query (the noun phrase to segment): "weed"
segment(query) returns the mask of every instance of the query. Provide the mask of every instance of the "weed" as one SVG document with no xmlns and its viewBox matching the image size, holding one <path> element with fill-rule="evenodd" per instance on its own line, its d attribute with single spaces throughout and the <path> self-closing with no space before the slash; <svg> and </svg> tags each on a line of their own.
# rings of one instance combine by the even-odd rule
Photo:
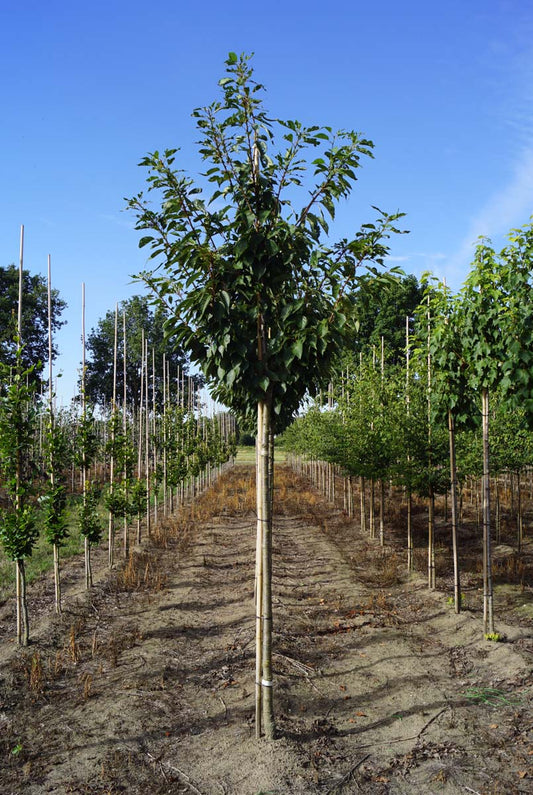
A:
<svg viewBox="0 0 533 795">
<path fill-rule="evenodd" d="M 517 700 L 508 696 L 504 691 L 495 688 L 485 687 L 477 688 L 470 688 L 465 692 L 465 696 L 472 704 L 482 704 L 493 707 L 512 706 L 516 704 Z"/>
<path fill-rule="evenodd" d="M 44 679 L 43 674 L 43 668 L 40 653 L 36 650 L 31 658 L 28 676 L 28 681 L 31 692 L 38 693 L 42 692 Z"/>
<path fill-rule="evenodd" d="M 23 749 L 23 746 L 20 740 L 18 740 L 16 744 L 11 750 L 11 754 L 14 756 L 19 756 Z"/>
<path fill-rule="evenodd" d="M 484 636 L 485 640 L 489 641 L 498 642 L 503 642 L 505 637 L 501 634 L 496 632 L 491 632 L 493 633 L 485 633 Z"/>
<path fill-rule="evenodd" d="M 93 678 L 91 674 L 87 672 L 81 677 L 81 681 L 83 685 L 83 700 L 86 701 L 90 698 L 92 689 L 92 684 Z"/>
<path fill-rule="evenodd" d="M 80 649 L 76 637 L 76 628 L 73 624 L 70 629 L 69 640 L 66 649 L 69 660 L 74 664 L 77 664 L 81 658 Z"/>
<path fill-rule="evenodd" d="M 454 606 L 455 604 L 455 597 L 453 596 L 448 596 L 446 599 L 446 603 L 450 606 Z M 461 607 L 465 607 L 466 603 L 466 599 L 464 594 L 461 594 L 460 599 L 460 603 Z"/>
</svg>

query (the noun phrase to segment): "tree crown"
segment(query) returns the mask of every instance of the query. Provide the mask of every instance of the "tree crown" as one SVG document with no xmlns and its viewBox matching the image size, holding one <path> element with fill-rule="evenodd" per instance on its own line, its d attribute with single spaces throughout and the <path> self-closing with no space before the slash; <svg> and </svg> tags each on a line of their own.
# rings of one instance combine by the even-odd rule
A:
<svg viewBox="0 0 533 795">
<path fill-rule="evenodd" d="M 199 153 L 208 166 L 202 177 L 212 188 L 208 196 L 199 184 L 174 168 L 177 149 L 151 153 L 140 162 L 148 171 L 148 192 L 159 195 L 160 209 L 154 210 L 141 193 L 128 203 L 137 215 L 136 229 L 146 232 L 139 244 L 151 248 L 150 258 L 162 258 L 164 271 L 144 272 L 140 277 L 154 290 L 160 303 L 173 310 L 165 328 L 203 369 L 216 397 L 243 415 L 251 412 L 259 401 L 270 402 L 281 426 L 286 424 L 307 389 L 326 377 L 332 357 L 341 342 L 346 318 L 343 309 L 347 289 L 352 288 L 358 269 L 367 261 L 382 264 L 388 250 L 384 243 L 399 216 L 378 212 L 378 222 L 364 225 L 353 237 L 330 245 L 326 239 L 337 202 L 350 194 L 362 157 L 371 157 L 372 143 L 358 133 L 271 119 L 262 105 L 263 86 L 255 82 L 248 57 L 229 53 L 226 76 L 219 83 L 223 99 L 193 112 L 200 135 Z M 305 199 L 297 206 L 295 197 L 307 187 Z M 281 134 L 281 146 L 276 148 L 276 132 Z M 303 181 L 310 173 L 309 186 Z"/>
</svg>

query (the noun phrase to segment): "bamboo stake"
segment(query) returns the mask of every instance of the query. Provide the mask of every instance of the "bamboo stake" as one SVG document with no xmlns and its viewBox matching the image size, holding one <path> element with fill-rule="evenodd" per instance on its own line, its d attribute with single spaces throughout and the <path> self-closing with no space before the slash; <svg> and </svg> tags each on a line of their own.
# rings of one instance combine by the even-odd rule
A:
<svg viewBox="0 0 533 795">
<path fill-rule="evenodd" d="M 53 373 L 52 318 L 51 285 L 51 258 L 48 254 L 47 308 L 48 310 L 48 332 L 49 378 L 49 416 L 50 420 L 49 424 L 50 440 L 50 485 L 52 494 L 54 493 L 55 483 L 55 465 L 53 439 L 55 427 L 55 423 L 53 393 Z M 62 611 L 61 604 L 61 590 L 59 556 L 59 546 L 54 541 L 53 546 L 54 580 L 55 590 L 55 610 L 59 615 Z"/>
<path fill-rule="evenodd" d="M 29 624 L 26 600 L 25 568 L 23 559 L 16 559 L 16 591 L 17 613 L 17 640 L 19 645 L 27 646 L 29 642 Z M 22 347 L 22 313 L 23 279 L 24 239 L 24 226 L 21 224 L 20 237 L 20 248 L 19 271 L 17 326 L 17 342 L 19 353 Z M 20 450 L 17 449 L 15 511 L 20 514 L 22 510 L 21 489 L 21 476 L 22 464 Z"/>
<path fill-rule="evenodd" d="M 411 483 L 409 478 L 409 483 L 407 489 L 407 567 L 408 571 L 412 571 L 414 567 L 413 535 L 412 530 L 412 502 Z M 406 315 L 406 330 L 405 334 L 406 340 L 406 408 L 407 416 L 410 417 L 410 346 L 409 323 L 409 317 Z M 411 461 L 410 454 L 407 458 L 409 474 L 411 469 L 410 465 Z"/>
<path fill-rule="evenodd" d="M 484 597 L 484 634 L 494 634 L 493 598 L 492 575 L 490 512 L 490 461 L 489 438 L 489 393 L 487 388 L 482 388 L 482 418 L 483 440 L 483 575 Z"/>
<path fill-rule="evenodd" d="M 454 571 L 454 607 L 457 614 L 461 612 L 461 595 L 460 576 L 458 546 L 458 528 L 457 489 L 457 473 L 455 443 L 455 427 L 452 412 L 449 408 L 448 413 L 449 443 L 450 455 L 451 493 L 452 542 Z"/>
<path fill-rule="evenodd" d="M 137 479 L 140 484 L 142 475 L 143 447 L 143 412 L 144 390 L 144 328 L 141 331 L 141 337 L 140 390 L 139 405 L 138 428 L 138 450 L 137 473 Z M 139 511 L 137 518 L 137 544 L 141 544 L 141 515 Z"/>
<path fill-rule="evenodd" d="M 264 428 L 263 417 L 263 410 L 264 404 L 260 401 L 257 408 L 256 468 L 257 473 L 256 488 L 257 519 L 256 538 L 256 564 L 255 583 L 256 623 L 256 678 L 255 717 L 255 735 L 258 740 L 261 736 L 262 730 L 262 634 L 263 626 L 262 622 L 263 612 L 262 608 L 263 590 L 263 560 L 262 556 L 263 538 L 263 525 L 264 521 L 263 510 L 262 484 L 259 475 L 261 450 L 263 446 L 263 432 Z"/>
<path fill-rule="evenodd" d="M 116 435 L 115 427 L 116 419 L 116 400 L 117 378 L 118 338 L 118 303 L 115 307 L 114 332 L 113 361 L 113 380 L 112 395 L 111 418 L 111 445 L 110 468 L 110 495 L 112 496 L 114 492 L 114 480 L 115 476 L 114 469 L 115 460 L 114 455 L 114 451 Z M 108 563 L 110 569 L 114 564 L 114 513 L 109 510 L 108 525 Z"/>
<path fill-rule="evenodd" d="M 430 469 L 432 465 L 432 419 L 431 415 L 432 399 L 432 365 L 430 344 L 431 342 L 431 316 L 429 307 L 430 303 L 430 298 L 428 294 L 427 329 L 427 377 L 428 381 L 427 396 L 428 440 L 428 457 Z M 429 493 L 428 524 L 428 588 L 432 590 L 436 588 L 435 556 L 434 543 L 434 509 L 435 501 L 433 488 L 430 484 Z"/>
<path fill-rule="evenodd" d="M 162 360 L 163 382 L 163 513 L 164 517 L 168 517 L 167 492 L 167 466 L 168 462 L 167 455 L 167 446 L 168 442 L 167 433 L 167 405 L 166 366 L 166 360 L 165 353 L 163 353 Z"/>
<path fill-rule="evenodd" d="M 82 315 L 81 319 L 82 329 L 82 369 L 81 380 L 82 402 L 82 415 L 85 422 L 86 415 L 86 397 L 85 388 L 86 366 L 86 348 L 85 325 L 85 283 L 82 283 Z M 85 565 L 85 581 L 86 589 L 91 588 L 93 584 L 92 579 L 91 556 L 90 543 L 88 537 L 84 536 L 84 541 Z M 82 454 L 82 498 L 85 505 L 87 497 L 87 475 L 86 452 L 85 445 Z"/>
<path fill-rule="evenodd" d="M 146 416 L 145 425 L 145 466 L 146 488 L 146 522 L 147 534 L 150 539 L 151 535 L 151 522 L 150 499 L 150 454 L 149 443 L 150 439 L 149 422 L 149 403 L 148 380 L 148 343 L 146 339 L 144 351 L 144 365 L 146 370 L 145 377 L 145 412 Z"/>
<path fill-rule="evenodd" d="M 127 418 L 126 414 L 127 396 L 127 348 L 126 325 L 126 313 L 123 309 L 123 419 L 123 430 L 124 444 L 127 445 Z M 129 545 L 128 518 L 125 512 L 123 519 L 123 549 L 124 557 L 127 558 L 129 554 Z M 126 501 L 128 497 L 127 492 L 127 481 L 128 477 L 126 456 L 124 456 L 123 480 L 124 488 L 124 494 Z"/>
</svg>

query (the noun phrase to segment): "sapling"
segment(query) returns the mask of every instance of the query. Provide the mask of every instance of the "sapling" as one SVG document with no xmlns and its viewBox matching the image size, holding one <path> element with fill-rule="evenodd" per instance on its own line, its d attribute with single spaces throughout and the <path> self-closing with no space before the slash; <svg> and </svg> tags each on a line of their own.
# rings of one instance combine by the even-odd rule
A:
<svg viewBox="0 0 533 795">
<path fill-rule="evenodd" d="M 81 534 L 84 538 L 85 564 L 85 581 L 88 590 L 93 585 L 92 574 L 91 547 L 100 543 L 103 530 L 101 520 L 97 513 L 100 490 L 88 476 L 88 471 L 98 449 L 98 441 L 96 433 L 92 408 L 84 402 L 83 411 L 78 427 L 77 462 L 82 468 L 82 501 L 79 512 L 79 526 Z"/>
<path fill-rule="evenodd" d="M 53 386 L 52 308 L 51 269 L 50 255 L 48 261 L 48 328 L 49 350 L 49 390 L 47 420 L 44 439 L 44 445 L 46 453 L 46 467 L 49 479 L 44 505 L 44 522 L 46 538 L 53 548 L 54 566 L 55 600 L 55 608 L 57 613 L 61 613 L 61 593 L 59 555 L 59 549 L 68 534 L 68 527 L 66 515 L 66 490 L 64 480 L 64 473 L 69 459 L 69 442 L 64 427 L 58 426 L 56 422 Z"/>
<path fill-rule="evenodd" d="M 31 489 L 31 457 L 36 419 L 33 404 L 34 387 L 28 379 L 29 371 L 22 370 L 21 349 L 19 345 L 16 370 L 9 383 L 9 369 L 2 366 L 2 382 L 0 398 L 0 473 L 9 506 L 1 511 L 0 540 L 8 558 L 15 562 L 17 589 L 17 640 L 20 645 L 27 645 L 29 641 L 29 624 L 26 598 L 25 559 L 30 556 L 38 535 L 35 510 L 28 501 Z"/>
<path fill-rule="evenodd" d="M 81 393 L 82 413 L 78 430 L 78 458 L 82 473 L 82 502 L 79 515 L 80 532 L 84 537 L 85 565 L 85 582 L 87 590 L 93 585 L 92 577 L 91 547 L 100 541 L 102 533 L 101 523 L 97 513 L 98 501 L 100 494 L 94 483 L 88 477 L 88 472 L 98 447 L 98 440 L 96 432 L 92 408 L 87 402 L 85 387 L 85 286 L 83 283 L 82 288 L 82 352 Z"/>
<path fill-rule="evenodd" d="M 31 378 L 34 366 L 24 369 L 23 364 L 22 323 L 22 297 L 24 230 L 21 226 L 17 333 L 14 340 L 16 349 L 14 370 L 2 365 L 0 372 L 0 471 L 10 507 L 1 514 L 0 539 L 7 555 L 16 565 L 17 640 L 20 645 L 27 645 L 29 641 L 29 624 L 26 597 L 26 586 L 24 560 L 30 555 L 38 535 L 34 511 L 28 501 L 31 485 L 31 456 L 35 426 L 34 396 L 35 386 Z"/>
</svg>

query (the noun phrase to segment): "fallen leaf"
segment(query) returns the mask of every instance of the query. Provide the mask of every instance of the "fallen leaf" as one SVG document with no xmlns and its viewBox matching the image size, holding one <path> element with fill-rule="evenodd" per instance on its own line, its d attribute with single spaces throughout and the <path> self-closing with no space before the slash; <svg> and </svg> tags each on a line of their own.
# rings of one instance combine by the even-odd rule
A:
<svg viewBox="0 0 533 795">
<path fill-rule="evenodd" d="M 490 724 L 490 729 L 496 729 L 498 728 L 498 724 L 492 723 L 494 724 Z"/>
</svg>

